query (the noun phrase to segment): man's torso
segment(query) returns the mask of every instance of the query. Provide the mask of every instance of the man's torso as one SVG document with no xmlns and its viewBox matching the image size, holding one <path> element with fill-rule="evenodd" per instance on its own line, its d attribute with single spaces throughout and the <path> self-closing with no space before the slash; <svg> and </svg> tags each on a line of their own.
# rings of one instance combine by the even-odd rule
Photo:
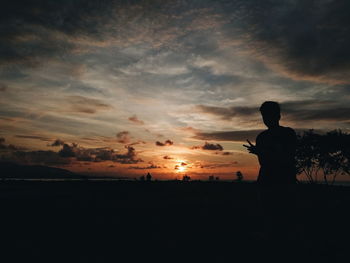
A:
<svg viewBox="0 0 350 263">
<path fill-rule="evenodd" d="M 263 154 L 258 154 L 259 160 L 261 167 L 259 172 L 258 183 L 278 183 L 294 183 L 296 174 L 294 157 L 295 155 L 296 137 L 294 130 L 288 127 L 280 126 L 276 128 L 267 130 L 259 134 L 256 140 L 256 145 L 258 149 L 262 149 Z"/>
</svg>

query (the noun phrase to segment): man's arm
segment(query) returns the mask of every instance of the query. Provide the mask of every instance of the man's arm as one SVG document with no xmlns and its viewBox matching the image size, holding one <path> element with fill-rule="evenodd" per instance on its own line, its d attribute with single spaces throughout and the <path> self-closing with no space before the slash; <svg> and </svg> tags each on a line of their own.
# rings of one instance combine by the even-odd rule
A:
<svg viewBox="0 0 350 263">
<path fill-rule="evenodd" d="M 245 146 L 249 152 L 250 153 L 254 154 L 258 154 L 257 151 L 257 147 L 254 145 L 247 139 L 247 141 L 249 144 L 250 145 L 243 144 L 244 148 Z"/>
</svg>

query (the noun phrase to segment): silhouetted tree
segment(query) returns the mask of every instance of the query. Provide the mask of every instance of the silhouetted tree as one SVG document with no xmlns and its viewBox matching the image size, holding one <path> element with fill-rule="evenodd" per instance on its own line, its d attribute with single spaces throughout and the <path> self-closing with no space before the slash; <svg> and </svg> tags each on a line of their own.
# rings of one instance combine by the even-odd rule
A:
<svg viewBox="0 0 350 263">
<path fill-rule="evenodd" d="M 320 146 L 319 144 L 321 135 L 317 134 L 312 130 L 308 130 L 310 131 L 305 131 L 302 135 L 298 135 L 296 155 L 295 157 L 296 161 L 296 165 L 297 173 L 298 174 L 304 173 L 310 183 L 317 183 L 319 169 L 320 169 L 318 161 L 320 152 Z"/>
<path fill-rule="evenodd" d="M 346 134 L 348 135 L 344 137 L 346 138 L 343 138 L 341 146 L 341 151 L 342 149 L 344 159 L 343 161 L 342 168 L 341 168 L 343 173 L 349 175 L 350 175 L 350 134 Z"/>
<path fill-rule="evenodd" d="M 210 181 L 214 181 L 214 176 L 212 175 L 210 175 L 208 179 Z"/>
<path fill-rule="evenodd" d="M 344 154 L 345 150 L 344 144 L 349 136 L 348 134 L 344 133 L 340 130 L 335 130 L 328 133 L 322 137 L 321 144 L 321 150 L 319 158 L 319 165 L 323 173 L 324 180 L 326 184 L 334 184 L 336 178 L 339 174 L 344 173 L 344 169 L 346 161 L 346 157 Z"/>
<path fill-rule="evenodd" d="M 215 180 L 218 181 L 220 180 L 220 177 L 216 176 L 218 177 L 215 177 Z"/>
<path fill-rule="evenodd" d="M 309 183 L 317 183 L 319 173 L 322 173 L 324 182 L 327 184 L 333 184 L 339 174 L 349 174 L 349 158 L 350 134 L 344 133 L 340 130 L 334 130 L 323 135 L 317 134 L 312 130 L 310 130 L 298 136 L 298 145 L 296 155 L 296 159 L 297 173 L 299 174 L 303 173 L 307 176 Z"/>
<path fill-rule="evenodd" d="M 145 176 L 140 176 L 140 181 L 145 181 Z"/>
<path fill-rule="evenodd" d="M 182 179 L 182 181 L 190 181 L 191 179 L 191 177 L 186 175 L 184 175 Z"/>
<path fill-rule="evenodd" d="M 153 180 L 152 179 L 152 175 L 148 172 L 146 176 L 146 180 L 149 181 Z"/>
</svg>

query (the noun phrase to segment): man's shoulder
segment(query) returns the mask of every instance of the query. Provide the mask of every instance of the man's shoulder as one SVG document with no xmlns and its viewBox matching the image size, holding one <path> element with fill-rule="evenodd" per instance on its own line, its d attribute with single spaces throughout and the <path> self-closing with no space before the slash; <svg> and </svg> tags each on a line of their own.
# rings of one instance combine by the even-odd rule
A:
<svg viewBox="0 0 350 263">
<path fill-rule="evenodd" d="M 268 134 L 268 130 L 268 129 L 261 132 L 257 135 L 256 140 L 258 140 L 264 137 Z"/>
<path fill-rule="evenodd" d="M 291 136 L 296 136 L 296 132 L 292 128 L 288 127 L 281 126 L 281 127 L 283 131 L 283 133 L 284 133 Z"/>
<path fill-rule="evenodd" d="M 280 126 L 278 130 L 277 129 L 277 134 L 280 134 L 280 136 L 285 137 L 296 137 L 296 133 L 293 128 L 288 127 Z M 268 129 L 266 129 L 258 134 L 256 138 L 256 141 L 260 140 L 264 140 L 264 138 L 271 136 L 273 136 L 273 134 L 276 134 L 276 131 L 271 131 Z"/>
</svg>

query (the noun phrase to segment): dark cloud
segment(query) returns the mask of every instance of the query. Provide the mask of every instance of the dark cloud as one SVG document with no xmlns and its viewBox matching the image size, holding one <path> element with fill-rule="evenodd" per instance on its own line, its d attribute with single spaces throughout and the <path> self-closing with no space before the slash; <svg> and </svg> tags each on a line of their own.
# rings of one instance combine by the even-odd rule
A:
<svg viewBox="0 0 350 263">
<path fill-rule="evenodd" d="M 222 145 L 218 144 L 214 144 L 206 142 L 205 143 L 203 146 L 194 146 L 190 148 L 193 149 L 198 149 L 214 151 L 223 151 L 224 147 L 223 149 Z"/>
<path fill-rule="evenodd" d="M 84 162 L 96 162 L 111 161 L 123 164 L 133 164 L 143 162 L 142 158 L 138 158 L 138 154 L 132 146 L 125 145 L 126 152 L 121 153 L 107 147 L 103 148 L 88 148 L 82 147 L 75 143 L 70 144 L 57 140 L 53 144 L 57 143 L 58 147 L 60 143 L 62 147 L 58 152 L 48 151 L 26 151 L 22 148 L 11 145 L 7 145 L 4 138 L 0 138 L 0 151 L 1 149 L 0 160 L 7 161 L 30 164 L 62 165 L 71 163 L 75 161 Z"/>
<path fill-rule="evenodd" d="M 33 1 L 15 0 L 13 1 L 6 1 L 1 5 L 0 18 L 0 38 L 2 42 L 0 50 L 0 63 L 15 63 L 34 64 L 41 60 L 58 56 L 62 56 L 76 48 L 74 44 L 68 39 L 81 36 L 101 38 L 102 35 L 98 28 L 109 19 L 116 1 L 105 1 L 79 0 L 47 1 L 43 0 Z"/>
<path fill-rule="evenodd" d="M 232 17 L 232 23 L 227 24 L 228 30 L 237 36 L 238 31 L 247 36 L 247 41 L 243 43 L 257 57 L 262 57 L 264 61 L 271 65 L 278 63 L 282 70 L 288 74 L 303 78 L 317 78 L 328 81 L 349 83 L 350 77 L 348 73 L 350 68 L 350 37 L 349 33 L 350 25 L 349 15 L 350 9 L 350 2 L 345 0 L 311 1 L 298 0 L 294 1 L 282 0 L 263 1 L 255 0 L 239 0 L 235 1 L 224 1 L 227 8 L 225 12 Z M 237 16 L 232 16 L 234 12 Z"/>
<path fill-rule="evenodd" d="M 113 149 L 107 148 L 88 148 L 80 147 L 74 143 L 70 145 L 65 143 L 62 148 L 59 152 L 59 155 L 63 157 L 75 157 L 77 161 L 88 161 L 92 162 L 111 161 L 120 163 L 125 164 L 132 164 L 136 163 L 143 162 L 143 160 L 137 157 L 137 153 L 134 147 L 127 145 L 124 147 L 128 150 L 124 153 L 115 152 Z"/>
<path fill-rule="evenodd" d="M 113 149 L 107 148 L 103 148 L 91 149 L 89 150 L 89 154 L 90 156 L 94 156 L 94 161 L 109 161 L 107 160 L 124 164 L 133 164 L 138 163 L 144 161 L 140 158 L 138 158 L 137 153 L 134 147 L 127 145 L 126 144 L 125 149 L 128 150 L 124 153 L 115 152 Z"/>
<path fill-rule="evenodd" d="M 5 92 L 8 88 L 8 86 L 2 83 L 0 83 L 0 92 Z"/>
<path fill-rule="evenodd" d="M 132 164 L 142 162 L 144 161 L 140 158 L 137 158 L 137 154 L 135 150 L 136 149 L 131 146 L 126 146 L 127 152 L 124 154 L 116 154 L 114 161 L 124 164 Z"/>
<path fill-rule="evenodd" d="M 70 109 L 71 111 L 79 113 L 94 114 L 99 111 L 108 110 L 112 108 L 111 106 L 97 99 L 80 96 L 68 96 L 66 99 L 67 101 L 70 105 Z"/>
<path fill-rule="evenodd" d="M 69 144 L 64 143 L 62 149 L 58 152 L 59 156 L 64 157 L 77 157 L 78 153 L 78 145 L 76 144 L 69 145 Z"/>
<path fill-rule="evenodd" d="M 277 65 L 283 72 L 301 78 L 317 78 L 322 81 L 349 82 L 350 56 L 350 38 L 349 34 L 350 22 L 348 18 L 350 11 L 350 3 L 345 0 L 311 1 L 297 0 L 272 0 L 268 1 L 250 0 L 190 1 L 185 0 L 177 1 L 146 1 L 112 1 L 74 0 L 50 1 L 40 0 L 34 1 L 15 0 L 3 2 L 0 14 L 0 38 L 2 42 L 0 50 L 0 63 L 33 63 L 53 57 L 60 57 L 78 48 L 75 41 L 79 39 L 103 41 L 112 36 L 123 39 L 126 31 L 134 37 L 138 37 L 139 31 L 135 30 L 135 22 L 140 24 L 148 22 L 152 27 L 149 32 L 157 31 L 159 39 L 151 40 L 141 34 L 143 42 L 152 41 L 159 43 L 169 41 L 174 42 L 175 37 L 180 38 L 185 49 L 196 49 L 196 53 L 205 55 L 217 48 L 216 42 L 198 32 L 210 29 L 220 30 L 221 34 L 228 38 L 228 42 L 238 41 L 242 49 L 250 51 L 251 55 L 262 60 L 272 67 Z M 213 75 L 205 81 L 219 83 L 226 83 L 232 81 L 232 76 L 223 76 Z M 221 23 L 211 26 L 211 19 L 205 24 L 207 16 L 220 18 Z M 183 33 L 178 32 L 179 27 Z"/>
<path fill-rule="evenodd" d="M 12 151 L 21 150 L 24 148 L 16 146 L 12 144 L 5 145 L 3 144 L 1 145 L 0 146 L 0 150 L 1 148 L 4 149 Z"/>
<path fill-rule="evenodd" d="M 176 164 L 174 167 L 175 170 L 179 170 L 181 166 L 182 167 L 187 167 L 185 168 L 189 169 L 193 167 L 188 165 L 190 164 L 183 162 L 179 163 L 181 164 Z"/>
<path fill-rule="evenodd" d="M 232 155 L 234 154 L 231 152 L 216 152 L 216 154 L 225 156 Z"/>
<path fill-rule="evenodd" d="M 324 121 L 329 121 L 333 122 L 340 121 L 349 121 L 350 119 L 350 108 L 346 107 L 342 108 L 330 109 L 315 110 L 301 111 L 294 112 L 296 113 L 288 117 L 292 120 L 301 121 L 313 121 L 317 120 Z"/>
<path fill-rule="evenodd" d="M 130 169 L 143 170 L 148 169 L 155 169 L 162 168 L 161 166 L 157 165 L 152 162 L 151 163 L 150 161 L 148 166 L 131 166 L 127 168 Z"/>
<path fill-rule="evenodd" d="M 54 165 L 62 165 L 69 164 L 71 160 L 68 160 L 60 156 L 57 152 L 49 151 L 23 151 L 26 150 L 22 147 L 17 147 L 11 144 L 7 145 L 5 143 L 5 139 L 0 137 L 0 150 L 5 150 L 5 152 L 1 152 L 0 157 L 1 161 L 13 162 L 23 164 L 31 164 Z"/>
<path fill-rule="evenodd" d="M 18 138 L 31 139 L 43 141 L 50 141 L 53 139 L 44 136 L 28 135 L 16 135 L 14 136 Z"/>
<path fill-rule="evenodd" d="M 63 146 L 65 144 L 64 141 L 60 140 L 61 139 L 56 139 L 50 146 L 56 147 L 57 146 Z"/>
<path fill-rule="evenodd" d="M 307 121 L 350 121 L 350 107 L 337 105 L 336 101 L 304 100 L 300 101 L 287 101 L 281 103 L 282 117 L 285 120 L 303 123 Z M 230 120 L 235 117 L 250 120 L 260 118 L 259 105 L 252 107 L 234 107 L 236 106 L 228 107 L 216 107 L 212 106 L 198 105 L 196 108 L 201 112 L 213 115 L 220 117 L 224 120 Z"/>
<path fill-rule="evenodd" d="M 167 156 L 163 156 L 163 159 L 169 160 L 174 159 L 173 157 L 166 155 Z"/>
<path fill-rule="evenodd" d="M 130 143 L 131 139 L 130 132 L 126 131 L 122 131 L 122 132 L 117 133 L 116 138 L 117 136 L 117 140 L 119 143 L 126 144 Z"/>
<path fill-rule="evenodd" d="M 78 146 L 79 145 L 75 143 L 69 144 L 64 143 L 62 149 L 57 153 L 62 157 L 68 158 L 66 157 L 76 158 L 77 161 L 88 161 L 92 162 L 111 161 L 122 163 L 135 163 L 142 162 L 142 159 L 137 158 L 137 154 L 134 148 L 130 146 L 125 146 L 127 153 L 121 153 L 117 152 L 112 149 L 108 148 L 86 148 Z"/>
<path fill-rule="evenodd" d="M 234 167 L 239 163 L 236 161 L 232 161 L 234 162 L 224 163 L 217 163 L 201 164 L 197 164 L 198 167 L 205 169 L 213 169 L 229 167 Z"/>
<path fill-rule="evenodd" d="M 219 144 L 214 144 L 208 143 L 206 142 L 202 148 L 204 150 L 217 150 L 222 151 L 223 149 L 223 147 Z"/>
<path fill-rule="evenodd" d="M 282 109 L 282 113 L 287 120 L 297 121 L 301 122 L 312 121 L 332 121 L 330 122 L 339 121 L 350 121 L 350 107 L 346 105 L 342 106 L 333 101 L 304 100 L 306 101 L 294 101 L 286 102 L 281 104 Z"/>
<path fill-rule="evenodd" d="M 139 118 L 135 115 L 134 115 L 130 117 L 129 116 L 128 120 L 136 124 L 140 125 L 144 125 L 144 122 L 142 120 L 138 119 Z"/>
<path fill-rule="evenodd" d="M 169 140 L 167 140 L 163 143 L 159 141 L 155 141 L 157 142 L 155 144 L 158 146 L 170 146 L 174 144 L 174 142 L 168 139 Z"/>
<path fill-rule="evenodd" d="M 7 151 L 13 151 L 20 150 L 24 150 L 24 148 L 23 147 L 19 147 L 12 144 L 6 144 L 5 142 L 5 138 L 1 137 L 0 138 L 0 150 Z"/>
<path fill-rule="evenodd" d="M 159 46 L 162 41 L 168 42 L 174 39 L 175 28 L 169 34 L 167 26 L 174 27 L 170 21 L 175 21 L 181 18 L 173 7 L 180 6 L 177 2 L 165 0 L 161 1 L 128 1 L 106 0 L 102 1 L 88 0 L 72 0 L 52 1 L 38 0 L 34 1 L 14 0 L 3 4 L 0 13 L 0 38 L 2 42 L 0 50 L 0 65 L 11 64 L 37 65 L 50 59 L 66 57 L 70 54 L 82 54 L 92 47 L 105 47 L 106 43 L 113 40 L 118 44 L 124 46 L 129 42 L 150 43 Z M 168 5 L 172 2 L 172 7 Z"/>
<path fill-rule="evenodd" d="M 7 161 L 19 163 L 24 164 L 31 164 L 52 165 L 66 165 L 70 163 L 71 161 L 66 158 L 64 158 L 57 154 L 57 152 L 39 150 L 41 151 L 15 151 L 13 152 L 9 155 L 1 155 L 0 157 L 2 161 Z"/>
<path fill-rule="evenodd" d="M 257 114 L 258 110 L 258 108 L 252 107 L 234 107 L 236 106 L 228 107 L 220 107 L 201 105 L 197 105 L 195 108 L 201 112 L 210 114 L 218 116 L 225 120 L 229 120 L 234 117 L 240 117 L 253 116 Z"/>
<path fill-rule="evenodd" d="M 263 131 L 265 130 L 261 129 L 257 129 L 255 130 L 251 130 L 229 131 L 219 131 L 207 133 L 201 132 L 197 133 L 193 138 L 201 140 L 226 141 L 237 142 L 246 142 L 247 139 L 251 141 L 255 141 L 257 135 Z M 294 129 L 298 134 L 311 129 Z M 218 154 L 227 155 L 233 154 L 230 152 L 222 152 Z M 321 133 L 325 132 L 322 130 L 314 130 L 320 133 Z"/>
<path fill-rule="evenodd" d="M 140 140 L 127 144 L 130 146 L 142 144 L 147 144 L 147 142 Z"/>
<path fill-rule="evenodd" d="M 98 148 L 90 151 L 90 155 L 94 156 L 94 160 L 98 162 L 101 161 L 113 161 L 117 158 L 115 158 L 116 154 L 114 150 L 109 148 Z"/>
<path fill-rule="evenodd" d="M 222 131 L 207 133 L 200 132 L 195 135 L 194 138 L 202 140 L 224 141 L 234 141 L 243 142 L 247 140 L 248 139 L 252 141 L 254 141 L 259 133 L 263 131 L 264 130 L 242 130 L 240 131 Z"/>
</svg>

